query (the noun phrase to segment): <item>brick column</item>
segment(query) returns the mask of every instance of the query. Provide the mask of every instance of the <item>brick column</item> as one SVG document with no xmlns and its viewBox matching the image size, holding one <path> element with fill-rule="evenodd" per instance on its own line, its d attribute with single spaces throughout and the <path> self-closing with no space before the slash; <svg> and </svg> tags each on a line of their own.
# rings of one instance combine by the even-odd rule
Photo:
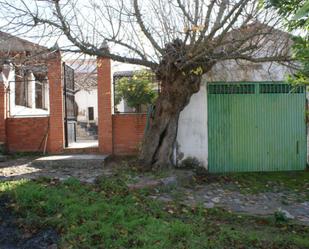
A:
<svg viewBox="0 0 309 249">
<path fill-rule="evenodd" d="M 64 127 L 63 104 L 63 94 L 62 73 L 62 69 L 61 56 L 59 52 L 57 52 L 50 57 L 47 62 L 48 68 L 49 95 L 49 106 L 50 116 L 49 125 L 48 148 L 48 153 L 62 153 L 64 146 Z"/>
<path fill-rule="evenodd" d="M 7 113 L 6 106 L 6 91 L 4 83 L 1 80 L 0 83 L 0 147 L 6 143 L 6 111 Z"/>
<path fill-rule="evenodd" d="M 110 59 L 106 58 L 98 57 L 97 60 L 97 75 L 98 87 L 97 92 L 98 90 L 98 130 L 99 150 L 101 153 L 108 154 L 113 154 L 112 124 L 112 110 L 111 99 L 112 95 L 111 86 L 111 63 Z"/>
</svg>

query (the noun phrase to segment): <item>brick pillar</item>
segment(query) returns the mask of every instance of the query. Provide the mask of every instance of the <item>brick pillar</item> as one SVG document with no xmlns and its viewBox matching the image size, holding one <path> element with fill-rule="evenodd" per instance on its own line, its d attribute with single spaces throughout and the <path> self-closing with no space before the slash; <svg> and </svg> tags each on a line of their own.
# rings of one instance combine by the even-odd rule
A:
<svg viewBox="0 0 309 249">
<path fill-rule="evenodd" d="M 97 77 L 98 85 L 98 130 L 99 150 L 101 153 L 108 154 L 113 154 L 112 124 L 112 110 L 111 99 L 112 95 L 111 86 L 111 63 L 110 59 L 106 58 L 98 57 L 97 60 L 97 71 L 98 79 Z"/>
<path fill-rule="evenodd" d="M 64 127 L 63 104 L 63 94 L 62 73 L 62 69 L 61 56 L 59 52 L 57 52 L 50 57 L 47 62 L 48 68 L 49 93 L 49 104 L 50 116 L 49 125 L 48 148 L 48 153 L 62 153 L 64 146 Z"/>
<path fill-rule="evenodd" d="M 6 106 L 6 91 L 4 83 L 1 80 L 0 82 L 0 147 L 2 147 L 6 142 L 6 111 L 7 113 Z"/>
</svg>

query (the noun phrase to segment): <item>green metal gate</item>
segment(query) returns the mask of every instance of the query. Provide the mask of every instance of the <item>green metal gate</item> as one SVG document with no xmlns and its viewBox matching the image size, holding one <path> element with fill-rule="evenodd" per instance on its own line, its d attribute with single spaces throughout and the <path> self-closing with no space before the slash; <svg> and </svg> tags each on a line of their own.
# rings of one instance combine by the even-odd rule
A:
<svg viewBox="0 0 309 249">
<path fill-rule="evenodd" d="M 282 83 L 260 83 L 214 83 L 208 84 L 208 166 L 210 172 L 229 172 L 262 171 L 304 170 L 306 166 L 306 153 L 307 155 L 305 114 L 306 92 L 304 86 L 295 87 Z"/>
</svg>

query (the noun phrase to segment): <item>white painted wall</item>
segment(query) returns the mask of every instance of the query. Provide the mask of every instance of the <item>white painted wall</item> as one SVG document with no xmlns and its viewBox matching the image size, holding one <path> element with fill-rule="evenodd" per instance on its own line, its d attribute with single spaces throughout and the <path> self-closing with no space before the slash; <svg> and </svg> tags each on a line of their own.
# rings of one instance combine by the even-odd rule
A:
<svg viewBox="0 0 309 249">
<path fill-rule="evenodd" d="M 190 102 L 181 113 L 179 119 L 179 123 L 177 137 L 177 162 L 188 157 L 194 157 L 198 159 L 205 167 L 208 163 L 208 145 L 207 122 L 207 90 L 205 82 L 201 87 L 200 91 L 192 96 Z"/>
<path fill-rule="evenodd" d="M 279 64 L 275 63 L 269 63 L 271 62 L 256 64 L 258 63 L 252 63 L 245 61 L 237 61 L 228 61 L 222 62 L 215 65 L 210 72 L 205 75 L 205 80 L 209 82 L 218 81 L 224 81 L 228 82 L 233 81 L 281 81 L 285 80 L 286 76 L 292 73 L 292 70 Z"/>
<path fill-rule="evenodd" d="M 83 122 L 89 122 L 88 113 L 88 107 L 94 107 L 94 121 L 89 121 L 98 124 L 98 106 L 97 89 L 91 89 L 93 90 L 85 91 L 87 90 L 82 90 L 78 91 L 75 95 L 75 100 L 78 106 L 78 115 L 77 120 Z"/>
<path fill-rule="evenodd" d="M 122 113 L 129 112 L 129 113 L 134 112 L 134 108 L 129 107 L 124 99 L 122 99 L 119 104 L 115 106 L 115 110 L 113 111 L 117 110 L 117 111 Z"/>
<path fill-rule="evenodd" d="M 175 154 L 178 165 L 184 159 L 188 157 L 196 157 L 207 169 L 208 159 L 208 136 L 207 129 L 208 131 L 207 122 L 207 82 L 211 82 L 222 81 L 226 82 L 237 81 L 283 81 L 287 75 L 291 73 L 290 69 L 275 63 L 269 63 L 257 64 L 245 62 L 240 62 L 228 61 L 223 63 L 219 63 L 208 73 L 204 75 L 200 91 L 192 96 L 190 102 L 180 114 L 178 129 L 176 150 Z"/>
</svg>

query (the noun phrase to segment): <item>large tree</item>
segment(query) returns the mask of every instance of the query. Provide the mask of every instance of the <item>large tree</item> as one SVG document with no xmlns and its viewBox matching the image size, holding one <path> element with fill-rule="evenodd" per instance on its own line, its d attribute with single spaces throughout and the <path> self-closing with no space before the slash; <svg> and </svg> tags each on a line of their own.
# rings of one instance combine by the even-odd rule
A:
<svg viewBox="0 0 309 249">
<path fill-rule="evenodd" d="M 8 28 L 14 31 L 20 30 L 26 32 L 32 28 L 44 36 L 60 33 L 67 37 L 70 46 L 63 47 L 59 44 L 61 49 L 74 52 L 80 52 L 91 55 L 108 57 L 116 61 L 146 66 L 152 70 L 161 84 L 161 92 L 155 104 L 155 113 L 153 121 L 145 134 L 140 156 L 140 160 L 145 166 L 154 168 L 170 166 L 172 162 L 171 158 L 177 133 L 179 114 L 189 102 L 192 95 L 199 91 L 202 75 L 210 71 L 216 63 L 228 60 L 244 60 L 258 63 L 274 61 L 284 63 L 290 60 L 289 49 L 289 37 L 283 32 L 274 30 L 280 28 L 280 16 L 270 9 L 264 9 L 259 6 L 260 0 L 105 0 L 0 0 L 1 16 L 7 21 L 3 27 Z"/>
</svg>

